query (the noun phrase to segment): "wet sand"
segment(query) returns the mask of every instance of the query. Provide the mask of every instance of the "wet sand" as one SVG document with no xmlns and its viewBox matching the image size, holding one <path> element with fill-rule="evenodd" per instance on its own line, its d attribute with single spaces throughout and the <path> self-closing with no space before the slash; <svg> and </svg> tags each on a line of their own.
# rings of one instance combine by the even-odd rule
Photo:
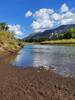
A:
<svg viewBox="0 0 75 100">
<path fill-rule="evenodd" d="M 48 70 L 41 68 L 43 69 L 37 68 L 27 68 L 25 69 L 17 68 L 14 66 L 13 66 L 6 64 L 6 65 L 0 62 L 0 100 L 75 100 L 75 80 L 74 78 L 66 77 L 61 76 L 57 74 L 50 70 Z M 8 56 L 7 54 L 6 58 Z"/>
</svg>

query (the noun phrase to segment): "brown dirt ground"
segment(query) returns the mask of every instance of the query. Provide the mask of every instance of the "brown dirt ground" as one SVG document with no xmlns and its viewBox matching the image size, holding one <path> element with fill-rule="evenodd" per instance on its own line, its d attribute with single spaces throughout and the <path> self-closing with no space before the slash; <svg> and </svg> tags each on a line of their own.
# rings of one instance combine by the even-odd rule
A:
<svg viewBox="0 0 75 100">
<path fill-rule="evenodd" d="M 4 63 L 0 63 L 0 100 L 75 100 L 75 79 L 73 78 L 67 77 L 63 77 L 55 73 L 50 70 L 41 69 L 33 68 L 29 68 L 23 69 L 10 66 L 12 65 L 7 65 L 9 66 L 2 64 Z"/>
</svg>

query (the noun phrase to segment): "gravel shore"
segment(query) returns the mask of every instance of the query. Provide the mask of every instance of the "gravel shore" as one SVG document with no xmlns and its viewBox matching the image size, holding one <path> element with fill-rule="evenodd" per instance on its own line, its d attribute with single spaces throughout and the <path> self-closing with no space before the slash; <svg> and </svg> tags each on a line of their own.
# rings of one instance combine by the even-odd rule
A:
<svg viewBox="0 0 75 100">
<path fill-rule="evenodd" d="M 74 78 L 66 77 L 61 76 L 57 74 L 50 70 L 48 70 L 41 68 L 43 69 L 37 68 L 29 68 L 23 69 L 14 67 L 10 65 L 4 65 L 4 64 L 0 62 L 0 100 L 75 100 L 75 80 Z"/>
</svg>

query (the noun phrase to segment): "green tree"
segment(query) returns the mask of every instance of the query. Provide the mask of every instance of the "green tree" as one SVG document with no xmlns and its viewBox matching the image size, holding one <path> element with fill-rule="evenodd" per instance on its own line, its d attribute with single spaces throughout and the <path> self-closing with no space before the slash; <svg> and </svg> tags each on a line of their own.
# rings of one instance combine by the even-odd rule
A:
<svg viewBox="0 0 75 100">
<path fill-rule="evenodd" d="M 64 38 L 64 34 L 63 33 L 59 33 L 58 35 L 58 39 L 63 39 Z"/>
<path fill-rule="evenodd" d="M 75 38 L 75 27 L 73 28 L 72 28 L 69 30 L 72 34 L 72 38 Z"/>
<path fill-rule="evenodd" d="M 68 31 L 64 33 L 64 38 L 67 39 L 71 39 L 72 37 L 72 32 L 70 28 Z"/>
<path fill-rule="evenodd" d="M 0 25 L 0 30 L 8 30 L 8 26 L 5 22 L 1 22 Z"/>
<path fill-rule="evenodd" d="M 64 34 L 64 38 L 68 39 L 73 38 L 75 38 L 75 27 L 74 27 L 70 29 Z"/>
</svg>

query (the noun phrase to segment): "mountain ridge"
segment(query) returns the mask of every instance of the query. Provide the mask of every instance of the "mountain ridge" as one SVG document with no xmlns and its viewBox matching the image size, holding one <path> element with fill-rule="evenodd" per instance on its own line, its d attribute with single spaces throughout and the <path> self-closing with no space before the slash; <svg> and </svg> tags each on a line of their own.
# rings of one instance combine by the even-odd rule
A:
<svg viewBox="0 0 75 100">
<path fill-rule="evenodd" d="M 49 39 L 50 35 L 53 34 L 58 34 L 63 33 L 63 34 L 69 29 L 75 27 L 75 24 L 69 24 L 67 25 L 62 25 L 56 28 L 52 29 L 46 30 L 43 32 L 39 32 L 30 34 L 30 35 L 23 39 L 26 41 L 35 40 L 42 38 L 43 40 L 44 38 Z"/>
</svg>

